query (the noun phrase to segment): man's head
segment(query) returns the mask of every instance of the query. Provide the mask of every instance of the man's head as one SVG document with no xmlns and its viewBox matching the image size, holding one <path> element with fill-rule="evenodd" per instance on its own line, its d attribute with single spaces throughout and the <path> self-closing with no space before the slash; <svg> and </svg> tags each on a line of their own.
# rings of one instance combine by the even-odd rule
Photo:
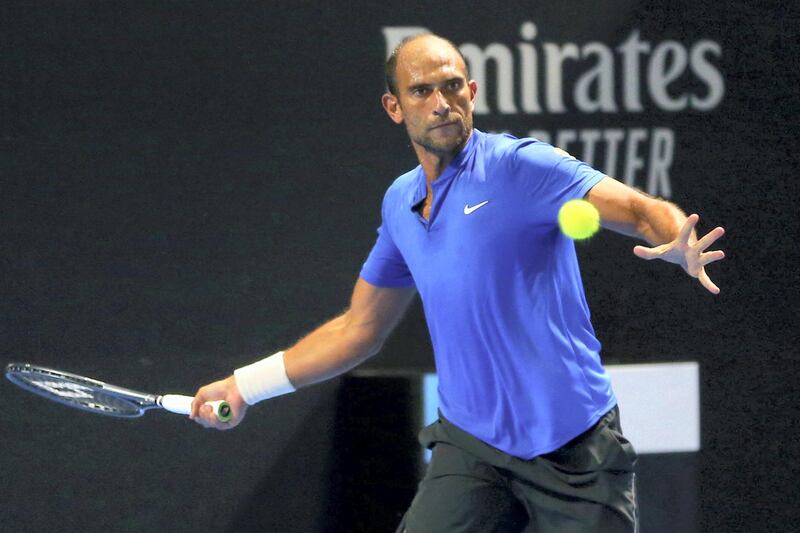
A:
<svg viewBox="0 0 800 533">
<path fill-rule="evenodd" d="M 405 39 L 394 51 L 386 62 L 386 78 L 388 92 L 382 96 L 382 104 L 392 120 L 398 124 L 405 123 L 409 136 L 416 148 L 438 155 L 451 154 L 460 149 L 469 137 L 473 126 L 472 116 L 474 97 L 477 89 L 476 82 L 469 80 L 465 59 L 455 45 L 447 40 L 432 34 L 424 34 Z"/>
</svg>

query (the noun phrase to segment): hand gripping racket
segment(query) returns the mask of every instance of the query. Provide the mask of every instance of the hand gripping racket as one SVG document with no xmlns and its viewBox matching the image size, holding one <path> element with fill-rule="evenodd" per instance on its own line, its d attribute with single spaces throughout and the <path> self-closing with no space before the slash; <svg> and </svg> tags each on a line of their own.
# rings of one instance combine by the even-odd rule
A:
<svg viewBox="0 0 800 533">
<path fill-rule="evenodd" d="M 51 400 L 71 407 L 98 414 L 118 417 L 133 418 L 142 416 L 149 409 L 162 408 L 170 412 L 185 415 L 190 414 L 193 397 L 174 394 L 155 395 L 136 391 L 108 384 L 91 378 L 44 367 L 21 363 L 11 363 L 6 366 L 5 375 L 9 380 L 22 388 Z M 226 423 L 232 416 L 230 405 L 224 399 L 205 403 L 211 406 L 218 419 Z"/>
</svg>

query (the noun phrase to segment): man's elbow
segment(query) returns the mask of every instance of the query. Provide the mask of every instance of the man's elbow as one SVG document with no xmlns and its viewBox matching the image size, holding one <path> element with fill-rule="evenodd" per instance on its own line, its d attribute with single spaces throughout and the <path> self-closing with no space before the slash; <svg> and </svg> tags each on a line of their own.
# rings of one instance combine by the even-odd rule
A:
<svg viewBox="0 0 800 533">
<path fill-rule="evenodd" d="M 348 343 L 351 347 L 351 352 L 357 354 L 359 362 L 369 359 L 381 351 L 386 340 L 385 336 L 381 335 L 377 332 L 372 331 L 368 328 L 348 328 L 346 334 L 348 337 Z"/>
<path fill-rule="evenodd" d="M 382 349 L 386 341 L 386 337 L 378 334 L 368 336 L 363 342 L 365 357 L 370 358 L 378 354 Z"/>
</svg>

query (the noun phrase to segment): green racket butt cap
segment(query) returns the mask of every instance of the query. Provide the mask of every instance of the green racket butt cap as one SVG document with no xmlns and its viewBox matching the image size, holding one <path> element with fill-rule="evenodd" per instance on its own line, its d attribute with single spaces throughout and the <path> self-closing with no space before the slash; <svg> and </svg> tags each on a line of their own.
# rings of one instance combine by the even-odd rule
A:
<svg viewBox="0 0 800 533">
<path fill-rule="evenodd" d="M 216 407 L 216 415 L 218 419 L 222 422 L 227 422 L 231 419 L 233 415 L 232 410 L 230 404 L 226 401 L 221 401 Z"/>
</svg>

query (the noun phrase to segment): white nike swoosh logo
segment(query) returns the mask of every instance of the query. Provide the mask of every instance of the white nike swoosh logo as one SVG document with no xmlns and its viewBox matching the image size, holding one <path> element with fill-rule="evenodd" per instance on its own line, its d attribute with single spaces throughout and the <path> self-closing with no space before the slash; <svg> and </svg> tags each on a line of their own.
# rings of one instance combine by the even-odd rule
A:
<svg viewBox="0 0 800 533">
<path fill-rule="evenodd" d="M 465 215 L 469 215 L 470 214 L 481 207 L 485 205 L 490 201 L 487 200 L 473 206 L 468 206 L 470 205 L 466 204 L 463 211 Z"/>
</svg>

